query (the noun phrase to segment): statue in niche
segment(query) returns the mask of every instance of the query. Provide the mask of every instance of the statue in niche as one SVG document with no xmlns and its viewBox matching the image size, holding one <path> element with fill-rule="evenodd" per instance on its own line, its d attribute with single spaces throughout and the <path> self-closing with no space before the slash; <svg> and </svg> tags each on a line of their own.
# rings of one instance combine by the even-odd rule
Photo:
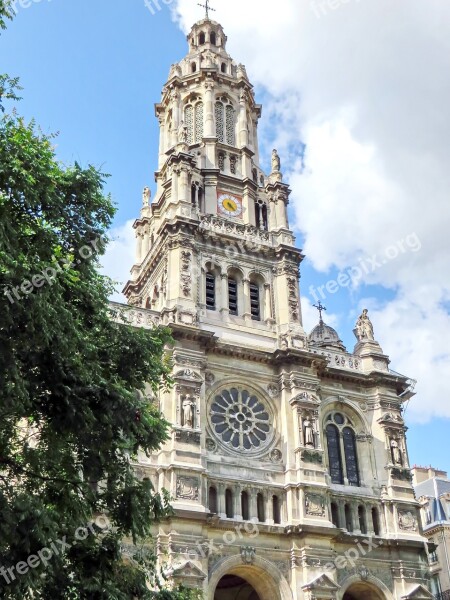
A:
<svg viewBox="0 0 450 600">
<path fill-rule="evenodd" d="M 272 152 L 272 171 L 273 173 L 280 172 L 281 166 L 281 161 L 276 149 L 275 148 Z"/>
<path fill-rule="evenodd" d="M 314 433 L 311 421 L 307 418 L 306 418 L 303 423 L 304 427 L 304 440 L 305 446 L 315 447 L 314 434 Z"/>
<path fill-rule="evenodd" d="M 150 187 L 144 187 L 143 193 L 142 196 L 142 203 L 144 207 L 147 206 L 149 206 L 151 197 L 151 192 L 149 188 Z"/>
<path fill-rule="evenodd" d="M 403 466 L 402 465 L 402 457 L 398 442 L 395 440 L 391 440 L 391 445 L 392 459 L 395 465 Z"/>
<path fill-rule="evenodd" d="M 196 404 L 192 396 L 187 395 L 182 403 L 182 409 L 183 421 L 182 425 L 185 427 L 192 428 L 194 427 L 194 413 Z"/>
<path fill-rule="evenodd" d="M 188 129 L 183 120 L 181 123 L 178 130 L 178 142 L 181 144 L 187 144 L 188 138 Z"/>
<path fill-rule="evenodd" d="M 374 340 L 374 333 L 373 326 L 369 317 L 368 316 L 368 310 L 364 309 L 361 315 L 358 319 L 354 331 L 356 336 L 359 341 L 370 340 Z"/>
</svg>

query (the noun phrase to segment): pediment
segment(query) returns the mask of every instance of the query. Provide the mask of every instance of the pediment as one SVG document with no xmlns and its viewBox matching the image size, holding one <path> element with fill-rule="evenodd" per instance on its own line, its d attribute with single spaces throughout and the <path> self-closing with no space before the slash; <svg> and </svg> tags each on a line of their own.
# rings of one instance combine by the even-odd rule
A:
<svg viewBox="0 0 450 600">
<path fill-rule="evenodd" d="M 324 574 L 319 576 L 307 584 L 301 587 L 304 591 L 308 591 L 313 590 L 317 592 L 325 592 L 336 591 L 340 589 L 338 585 L 331 580 L 326 574 Z"/>
<path fill-rule="evenodd" d="M 389 413 L 385 413 L 382 417 L 378 419 L 378 423 L 386 423 L 393 424 L 399 426 L 403 425 L 404 421 L 402 417 L 398 415 L 392 415 L 394 414 L 387 412 Z"/>
<path fill-rule="evenodd" d="M 187 561 L 185 564 L 174 569 L 169 573 L 173 577 L 177 578 L 190 579 L 199 579 L 203 580 L 207 577 L 205 573 L 190 561 Z"/>
<path fill-rule="evenodd" d="M 192 381 L 201 382 L 202 381 L 202 377 L 197 373 L 191 369 L 186 368 L 186 369 L 179 370 L 174 376 L 175 379 L 180 379 Z"/>
<path fill-rule="evenodd" d="M 409 594 L 402 596 L 402 600 L 407 600 L 411 599 L 418 600 L 427 600 L 435 598 L 423 585 L 417 585 Z"/>
<path fill-rule="evenodd" d="M 290 400 L 290 405 L 307 406 L 319 406 L 320 402 L 315 395 L 305 391 L 300 393 Z"/>
</svg>

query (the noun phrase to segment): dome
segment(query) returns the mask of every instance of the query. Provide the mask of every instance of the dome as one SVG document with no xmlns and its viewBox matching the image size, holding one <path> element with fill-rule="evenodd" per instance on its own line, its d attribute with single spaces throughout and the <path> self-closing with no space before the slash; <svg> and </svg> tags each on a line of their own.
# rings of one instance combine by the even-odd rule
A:
<svg viewBox="0 0 450 600">
<path fill-rule="evenodd" d="M 346 349 L 339 337 L 338 333 L 330 326 L 324 323 L 321 319 L 319 323 L 313 330 L 308 337 L 310 345 L 323 348 L 330 348 L 336 350 L 346 351 Z"/>
</svg>

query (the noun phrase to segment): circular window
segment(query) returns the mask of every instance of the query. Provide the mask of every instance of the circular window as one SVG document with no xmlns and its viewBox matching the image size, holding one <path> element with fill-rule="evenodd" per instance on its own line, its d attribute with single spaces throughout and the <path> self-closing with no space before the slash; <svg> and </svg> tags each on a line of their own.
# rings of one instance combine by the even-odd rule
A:
<svg viewBox="0 0 450 600">
<path fill-rule="evenodd" d="M 240 390 L 233 388 L 229 390 L 224 390 L 215 396 L 211 406 L 210 415 L 212 427 L 218 439 L 228 447 L 234 450 L 259 450 L 267 446 L 270 441 L 272 429 L 270 423 L 269 411 L 266 405 L 253 394 L 246 390 Z"/>
<path fill-rule="evenodd" d="M 338 413 L 337 412 L 334 416 L 334 420 L 336 424 L 341 425 L 343 424 L 345 420 L 342 414 Z"/>
</svg>

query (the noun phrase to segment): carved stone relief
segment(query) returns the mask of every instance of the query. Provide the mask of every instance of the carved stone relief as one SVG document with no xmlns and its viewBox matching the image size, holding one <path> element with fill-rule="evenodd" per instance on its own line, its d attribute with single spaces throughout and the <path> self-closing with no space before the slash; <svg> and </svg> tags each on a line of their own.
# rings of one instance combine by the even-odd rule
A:
<svg viewBox="0 0 450 600">
<path fill-rule="evenodd" d="M 198 477 L 190 476 L 177 476 L 176 487 L 176 498 L 194 501 L 198 501 L 199 497 L 199 490 L 200 482 Z"/>
<path fill-rule="evenodd" d="M 315 494 L 307 493 L 305 496 L 305 504 L 306 514 L 312 516 L 325 517 L 325 498 L 319 494 Z"/>
</svg>

